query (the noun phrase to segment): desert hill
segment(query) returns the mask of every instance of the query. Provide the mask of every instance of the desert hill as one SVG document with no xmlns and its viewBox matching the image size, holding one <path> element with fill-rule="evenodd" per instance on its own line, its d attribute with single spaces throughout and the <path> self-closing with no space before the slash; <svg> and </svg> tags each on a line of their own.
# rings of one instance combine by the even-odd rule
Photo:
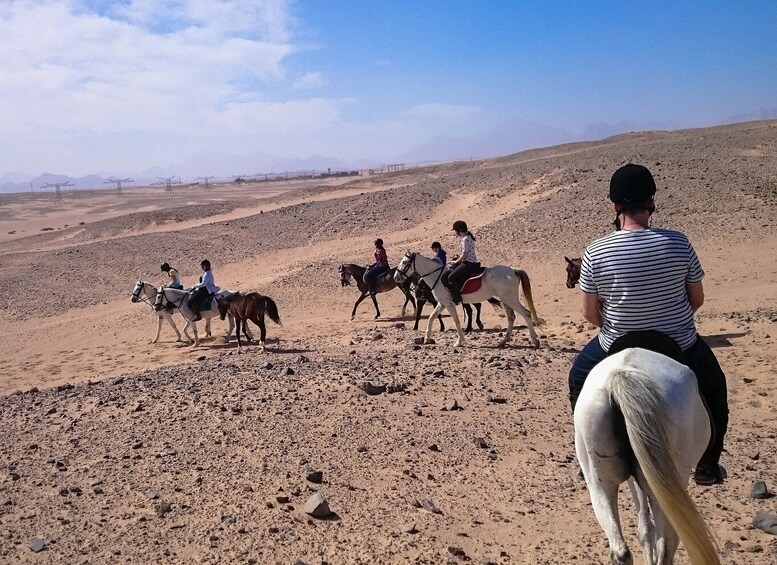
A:
<svg viewBox="0 0 777 565">
<path fill-rule="evenodd" d="M 690 487 L 728 562 L 772 563 L 777 555 L 776 538 L 749 526 L 758 510 L 775 511 L 773 499 L 751 500 L 750 485 L 761 479 L 777 490 L 774 374 L 777 327 L 777 121 L 764 121 L 703 129 L 625 134 L 601 141 L 537 149 L 495 159 L 430 166 L 325 186 L 288 187 L 261 194 L 251 186 L 184 192 L 164 202 L 130 190 L 127 208 L 118 208 L 108 193 L 80 193 L 62 207 L 37 208 L 35 225 L 57 229 L 5 237 L 0 244 L 0 327 L 5 343 L 0 416 L 5 433 L 0 452 L 0 558 L 7 561 L 117 563 L 238 561 L 260 563 L 436 563 L 468 559 L 499 563 L 604 562 L 608 553 L 583 484 L 577 479 L 565 378 L 574 354 L 595 334 L 578 313 L 579 291 L 566 290 L 563 257 L 581 254 L 587 242 L 608 232 L 612 218 L 606 196 L 610 174 L 624 162 L 644 163 L 654 172 L 659 189 L 654 224 L 687 232 L 704 265 L 707 300 L 696 320 L 728 375 L 732 415 L 723 462 L 730 474 L 727 483 L 713 488 Z M 466 347 L 453 349 L 454 334 L 435 331 L 436 345 L 417 347 L 411 319 L 398 316 L 403 297 L 396 291 L 378 297 L 384 317 L 377 321 L 367 301 L 348 322 L 356 293 L 340 286 L 337 268 L 343 262 L 368 263 L 373 238 L 381 236 L 395 265 L 406 248 L 426 252 L 434 239 L 452 251 L 451 222 L 465 218 L 478 237 L 478 255 L 485 264 L 504 263 L 529 271 L 538 312 L 546 320 L 539 349 L 530 348 L 526 330 L 518 328 L 509 348 L 493 350 L 505 321 L 485 305 L 486 330 L 472 335 Z M 224 344 L 222 322 L 197 351 L 175 343 L 170 327 L 163 328 L 161 343 L 150 345 L 156 319 L 148 306 L 128 301 L 136 279 L 160 282 L 158 263 L 169 260 L 191 284 L 203 257 L 211 259 L 219 286 L 268 294 L 278 302 L 284 327 L 269 325 L 269 351 L 236 355 L 234 343 Z M 21 222 L 35 203 L 19 196 L 0 205 L 3 226 Z M 334 518 L 312 520 L 301 509 L 314 490 L 327 496 Z M 638 553 L 633 512 L 624 505 L 623 520 L 633 552 Z M 381 381 L 391 392 L 368 395 L 363 381 Z M 323 472 L 321 484 L 306 480 L 307 466 Z M 46 542 L 39 554 L 27 547 L 33 536 Z"/>
</svg>

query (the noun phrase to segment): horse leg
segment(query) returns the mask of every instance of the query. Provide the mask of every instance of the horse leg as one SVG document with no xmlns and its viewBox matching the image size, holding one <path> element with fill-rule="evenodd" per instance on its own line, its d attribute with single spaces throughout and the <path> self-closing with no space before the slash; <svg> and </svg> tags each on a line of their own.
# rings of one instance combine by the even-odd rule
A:
<svg viewBox="0 0 777 565">
<path fill-rule="evenodd" d="M 675 554 L 679 545 L 679 537 L 676 531 L 669 522 L 666 515 L 661 508 L 657 501 L 653 500 L 652 508 L 655 525 L 655 558 L 654 563 L 658 565 L 670 565 L 673 563 Z"/>
<path fill-rule="evenodd" d="M 424 343 L 430 343 L 432 340 L 431 336 L 434 319 L 439 315 L 443 307 L 442 303 L 438 303 L 435 307 L 433 311 L 428 320 L 424 338 Z"/>
<path fill-rule="evenodd" d="M 198 335 L 197 329 L 196 322 L 192 321 L 193 322 L 190 322 L 192 329 L 193 327 L 194 338 L 194 342 L 191 347 L 195 348 L 199 346 L 200 345 Z"/>
<path fill-rule="evenodd" d="M 401 317 L 404 317 L 406 314 L 406 307 L 409 301 L 413 305 L 414 311 L 417 309 L 416 302 L 411 293 L 409 289 L 403 286 L 399 286 L 405 296 L 405 301 L 402 307 L 401 313 Z"/>
<path fill-rule="evenodd" d="M 260 316 L 256 316 L 252 321 L 259 327 L 260 331 L 260 351 L 263 352 L 265 351 L 266 327 L 264 321 L 264 315 Z"/>
<path fill-rule="evenodd" d="M 378 303 L 376 297 L 376 295 L 372 295 L 370 296 L 372 300 L 376 310 L 376 314 L 375 319 L 379 319 L 381 316 L 379 309 Z"/>
<path fill-rule="evenodd" d="M 178 329 L 173 319 L 172 315 L 167 314 L 169 315 L 165 316 L 170 325 L 174 330 L 177 336 L 177 342 L 178 342 L 182 341 L 181 334 Z M 157 340 L 159 336 L 159 332 L 157 335 Z M 160 321 L 160 327 L 161 325 L 161 319 Z"/>
<path fill-rule="evenodd" d="M 646 482 L 642 473 L 641 469 L 637 468 L 638 480 L 631 478 L 627 481 L 638 516 L 638 527 L 637 532 L 638 538 L 643 549 L 645 563 L 649 565 L 656 563 L 655 558 L 655 532 L 650 513 L 650 505 L 647 491 L 643 486 Z"/>
<path fill-rule="evenodd" d="M 157 343 L 159 340 L 161 329 L 163 323 L 163 319 L 161 315 L 157 317 L 157 329 L 155 338 L 151 341 L 152 344 Z"/>
<path fill-rule="evenodd" d="M 511 340 L 512 332 L 514 325 L 515 315 L 515 311 L 509 306 L 506 303 L 503 305 L 507 320 L 508 323 L 505 335 L 501 341 L 497 344 L 497 348 L 503 347 Z"/>
<path fill-rule="evenodd" d="M 464 332 L 468 334 L 472 332 L 472 309 L 471 305 L 467 303 L 462 304 L 465 314 L 465 319 L 467 323 Z"/>
<path fill-rule="evenodd" d="M 190 321 L 185 319 L 185 324 L 183 330 L 183 332 L 189 343 L 193 343 L 194 340 L 188 332 L 189 327 L 191 326 L 191 322 Z"/>
<path fill-rule="evenodd" d="M 418 331 L 419 323 L 424 303 L 420 298 L 416 303 L 415 314 L 415 321 L 413 329 Z"/>
<path fill-rule="evenodd" d="M 211 329 L 211 318 L 206 318 L 205 326 L 206 336 L 206 337 L 210 337 L 212 336 Z"/>
<path fill-rule="evenodd" d="M 460 320 L 458 316 L 457 310 L 455 305 L 451 304 L 450 306 L 446 306 L 449 313 L 454 322 L 457 331 L 458 337 L 457 341 L 454 343 L 454 347 L 458 347 L 463 346 L 465 336 L 461 326 Z"/>
<path fill-rule="evenodd" d="M 241 327 L 241 323 L 242 325 L 243 321 L 240 317 L 236 317 L 236 337 L 238 345 L 238 354 L 242 353 L 242 347 L 240 337 Z"/>
<path fill-rule="evenodd" d="M 516 299 L 515 301 L 509 300 L 511 301 L 502 300 L 504 306 L 508 305 L 519 314 L 523 317 L 529 331 L 533 346 L 539 349 L 539 340 L 535 330 L 535 327 L 531 317 L 531 313 Z"/>
<path fill-rule="evenodd" d="M 351 316 L 351 321 L 353 321 L 355 317 L 356 311 L 359 304 L 367 297 L 367 293 L 363 292 L 362 294 L 357 300 L 354 305 Z"/>
<path fill-rule="evenodd" d="M 482 330 L 484 329 L 484 325 L 481 320 L 481 307 L 482 307 L 481 303 L 475 303 L 474 306 L 476 310 L 476 323 L 479 329 Z"/>
</svg>

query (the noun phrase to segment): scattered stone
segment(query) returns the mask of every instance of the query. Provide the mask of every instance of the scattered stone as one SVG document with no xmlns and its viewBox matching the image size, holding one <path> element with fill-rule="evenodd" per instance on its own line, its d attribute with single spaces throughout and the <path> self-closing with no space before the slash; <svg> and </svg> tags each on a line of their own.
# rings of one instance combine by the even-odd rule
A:
<svg viewBox="0 0 777 565">
<path fill-rule="evenodd" d="M 384 338 L 383 334 L 379 332 L 375 332 L 371 335 L 371 339 L 372 341 L 376 341 Z"/>
<path fill-rule="evenodd" d="M 28 546 L 33 552 L 38 553 L 46 548 L 46 543 L 41 539 L 36 537 L 32 537 L 28 542 Z"/>
<path fill-rule="evenodd" d="M 93 489 L 93 493 L 97 495 L 105 494 L 104 493 L 104 491 L 102 487 L 100 486 L 94 486 Z"/>
<path fill-rule="evenodd" d="M 438 508 L 435 505 L 431 500 L 425 499 L 420 501 L 422 509 L 430 513 L 435 514 L 442 514 L 442 511 Z"/>
<path fill-rule="evenodd" d="M 139 412 L 144 411 L 144 407 L 142 403 L 143 402 L 137 402 L 132 412 Z"/>
<path fill-rule="evenodd" d="M 279 503 L 284 504 L 289 503 L 290 499 L 287 495 L 277 495 L 275 500 Z"/>
<path fill-rule="evenodd" d="M 748 546 L 746 549 L 747 552 L 754 553 L 761 553 L 764 551 L 763 547 L 759 544 L 753 544 L 755 545 Z"/>
<path fill-rule="evenodd" d="M 752 460 L 758 460 L 760 456 L 760 452 L 757 451 L 750 454 L 749 457 Z"/>
<path fill-rule="evenodd" d="M 159 498 L 159 496 L 157 492 L 153 490 L 148 490 L 146 493 L 147 498 L 151 500 L 155 500 Z"/>
<path fill-rule="evenodd" d="M 483 437 L 475 437 L 474 440 L 475 446 L 482 449 L 488 449 L 490 446 Z"/>
<path fill-rule="evenodd" d="M 448 546 L 447 550 L 451 554 L 458 557 L 465 557 L 466 555 L 465 551 L 461 548 L 456 546 Z"/>
<path fill-rule="evenodd" d="M 365 446 L 360 446 L 357 448 L 357 452 L 362 453 L 367 452 L 368 448 Z"/>
<path fill-rule="evenodd" d="M 48 416 L 56 413 L 57 411 L 55 407 L 50 407 L 45 413 L 46 416 Z"/>
<path fill-rule="evenodd" d="M 57 392 L 62 392 L 73 389 L 76 387 L 74 385 L 69 383 L 65 383 L 56 387 Z"/>
<path fill-rule="evenodd" d="M 764 481 L 758 481 L 753 484 L 750 495 L 754 499 L 767 499 L 772 496 L 767 487 Z"/>
<path fill-rule="evenodd" d="M 143 443 L 142 441 L 138 441 L 132 444 L 132 449 L 134 450 L 139 449 L 143 447 Z"/>
<path fill-rule="evenodd" d="M 306 471 L 306 480 L 312 483 L 317 484 L 321 484 L 323 480 L 323 472 L 320 470 L 316 470 L 312 468 L 308 468 Z"/>
<path fill-rule="evenodd" d="M 389 394 L 404 392 L 407 388 L 407 384 L 394 382 L 386 385 L 386 392 Z"/>
<path fill-rule="evenodd" d="M 309 363 L 310 359 L 304 355 L 300 355 L 297 359 L 297 362 L 300 363 L 304 364 L 305 363 Z"/>
<path fill-rule="evenodd" d="M 170 503 L 166 502 L 161 502 L 155 506 L 155 511 L 158 517 L 164 518 L 166 514 L 172 511 L 172 507 Z"/>
<path fill-rule="evenodd" d="M 379 381 L 375 380 L 366 380 L 361 382 L 357 385 L 360 389 L 364 390 L 368 395 L 379 395 L 385 393 L 387 389 L 387 385 Z"/>
<path fill-rule="evenodd" d="M 507 399 L 501 396 L 497 395 L 490 395 L 487 400 L 491 403 L 498 404 L 505 404 L 507 403 Z"/>
<path fill-rule="evenodd" d="M 777 515 L 764 512 L 759 512 L 754 518 L 752 522 L 753 525 L 763 531 L 777 536 Z"/>
<path fill-rule="evenodd" d="M 415 522 L 408 522 L 402 526 L 402 531 L 405 533 L 413 534 L 418 532 Z"/>
<path fill-rule="evenodd" d="M 236 523 L 236 519 L 235 516 L 228 514 L 222 514 L 221 519 L 221 523 L 227 525 L 231 525 Z"/>
<path fill-rule="evenodd" d="M 208 358 L 204 355 L 202 355 L 197 358 L 197 361 L 203 361 L 207 359 Z"/>
<path fill-rule="evenodd" d="M 456 399 L 445 399 L 442 410 L 445 411 L 451 411 L 464 410 L 458 403 Z"/>
<path fill-rule="evenodd" d="M 273 368 L 273 364 L 269 362 L 266 362 L 261 365 L 260 364 L 260 368 L 268 370 Z"/>
<path fill-rule="evenodd" d="M 295 374 L 295 370 L 290 367 L 286 367 L 283 371 L 282 369 L 282 375 L 290 376 Z"/>
<path fill-rule="evenodd" d="M 403 322 L 398 322 L 394 324 L 394 327 L 398 329 L 406 329 L 406 324 Z"/>
<path fill-rule="evenodd" d="M 318 518 L 325 518 L 331 514 L 331 511 L 327 501 L 320 493 L 315 493 L 307 500 L 304 506 L 304 511 L 311 516 Z"/>
<path fill-rule="evenodd" d="M 436 452 L 441 452 L 441 448 L 436 444 L 432 444 L 427 448 L 431 451 Z"/>
</svg>

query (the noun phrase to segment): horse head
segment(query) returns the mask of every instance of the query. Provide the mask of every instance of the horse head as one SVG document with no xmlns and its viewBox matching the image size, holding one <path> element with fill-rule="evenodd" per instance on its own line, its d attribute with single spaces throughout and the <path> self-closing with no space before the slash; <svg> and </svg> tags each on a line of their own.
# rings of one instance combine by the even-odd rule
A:
<svg viewBox="0 0 777 565">
<path fill-rule="evenodd" d="M 144 285 L 143 281 L 138 280 L 135 285 L 135 286 L 131 295 L 131 302 L 136 303 L 140 301 L 140 295 L 143 291 Z"/>
<path fill-rule="evenodd" d="M 163 307 L 163 301 L 166 299 L 165 290 L 164 288 L 160 288 L 157 292 L 154 304 L 154 309 L 159 312 Z"/>
<path fill-rule="evenodd" d="M 564 258 L 567 263 L 566 268 L 567 276 L 566 286 L 571 289 L 575 287 L 579 280 L 582 261 L 582 258 L 575 258 L 571 259 L 565 256 Z"/>
<path fill-rule="evenodd" d="M 341 286 L 343 287 L 350 286 L 351 273 L 345 268 L 344 264 L 341 264 L 338 270 L 339 270 Z"/>
<path fill-rule="evenodd" d="M 397 283 L 402 283 L 405 279 L 410 278 L 417 273 L 414 266 L 416 254 L 415 252 L 407 251 L 396 268 L 394 278 Z"/>
</svg>

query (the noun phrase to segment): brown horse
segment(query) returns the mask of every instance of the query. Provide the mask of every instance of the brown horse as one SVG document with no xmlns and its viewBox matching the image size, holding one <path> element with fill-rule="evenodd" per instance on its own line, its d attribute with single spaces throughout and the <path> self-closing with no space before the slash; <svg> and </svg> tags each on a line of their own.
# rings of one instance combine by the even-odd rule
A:
<svg viewBox="0 0 777 565">
<path fill-rule="evenodd" d="M 361 294 L 354 305 L 351 317 L 352 321 L 355 317 L 356 311 L 359 304 L 369 295 L 367 284 L 363 282 L 363 278 L 366 268 L 355 264 L 342 264 L 339 268 L 341 287 L 351 286 L 351 279 L 354 279 Z M 395 268 L 391 268 L 389 272 L 379 278 L 375 287 L 376 293 L 380 293 L 387 292 L 395 288 L 399 288 L 404 295 L 406 299 L 402 307 L 401 316 L 405 316 L 407 303 L 410 302 L 415 310 L 416 306 L 415 300 L 410 290 L 411 281 L 409 279 L 399 284 L 395 282 L 394 278 Z M 376 298 L 373 294 L 371 297 L 376 310 L 376 320 L 381 316 Z"/>
<path fill-rule="evenodd" d="M 236 320 L 236 330 L 238 346 L 238 353 L 242 352 L 240 337 L 241 325 L 244 332 L 249 320 L 255 323 L 260 329 L 260 350 L 264 351 L 265 346 L 266 330 L 264 321 L 265 313 L 275 324 L 282 325 L 276 304 L 271 298 L 254 292 L 246 294 L 238 292 L 219 300 L 218 307 L 222 321 L 229 314 Z"/>
<path fill-rule="evenodd" d="M 565 256 L 564 258 L 567 263 L 566 268 L 567 276 L 566 286 L 571 289 L 575 287 L 579 280 L 580 276 L 580 271 L 582 262 L 582 258 L 573 258 L 571 259 Z"/>
</svg>

